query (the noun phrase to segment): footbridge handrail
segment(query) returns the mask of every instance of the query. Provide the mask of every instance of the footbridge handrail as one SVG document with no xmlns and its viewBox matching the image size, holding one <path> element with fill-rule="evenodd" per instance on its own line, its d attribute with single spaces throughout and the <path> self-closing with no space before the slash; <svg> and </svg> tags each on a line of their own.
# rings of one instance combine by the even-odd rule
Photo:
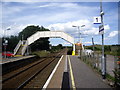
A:
<svg viewBox="0 0 120 90">
<path fill-rule="evenodd" d="M 23 48 L 22 49 L 22 54 L 23 56 L 27 48 L 28 44 L 27 39 L 26 41 Z"/>
<path fill-rule="evenodd" d="M 20 39 L 17 45 L 14 50 L 14 56 L 16 54 L 18 50 L 22 43 L 22 41 Z"/>
<path fill-rule="evenodd" d="M 74 38 L 66 33 L 61 31 L 39 31 L 35 33 L 29 37 L 28 37 L 24 46 L 22 49 L 22 54 L 23 56 L 28 46 L 29 45 L 33 43 L 37 40 L 41 38 L 61 38 L 65 40 L 74 45 L 73 48 L 74 52 L 75 51 Z"/>
<path fill-rule="evenodd" d="M 44 38 L 48 37 L 53 38 L 61 38 L 67 41 L 72 44 L 74 44 L 74 38 L 73 37 L 69 35 L 64 32 L 60 31 L 39 31 L 37 32 L 31 36 L 27 38 L 28 44 L 29 45 L 35 41 L 40 38 Z"/>
</svg>

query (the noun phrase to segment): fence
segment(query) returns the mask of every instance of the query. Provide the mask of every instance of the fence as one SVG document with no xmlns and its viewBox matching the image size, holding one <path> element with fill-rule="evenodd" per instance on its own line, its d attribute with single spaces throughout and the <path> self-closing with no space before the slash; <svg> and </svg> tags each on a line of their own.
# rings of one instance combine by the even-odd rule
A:
<svg viewBox="0 0 120 90">
<path fill-rule="evenodd" d="M 114 72 L 113 70 L 115 77 L 115 87 L 120 87 L 120 57 L 117 57 L 116 55 L 114 63 L 115 64 L 114 67 Z"/>
<path fill-rule="evenodd" d="M 81 59 L 93 67 L 99 69 L 101 72 L 101 54 L 95 53 L 90 54 L 86 54 L 82 52 L 82 54 L 80 55 L 82 55 Z"/>
<path fill-rule="evenodd" d="M 120 57 L 118 57 L 110 55 L 105 55 L 106 67 L 106 71 L 107 75 L 108 75 L 114 78 L 114 86 L 116 87 L 120 87 Z M 102 68 L 102 57 L 101 59 L 102 55 L 98 53 L 94 53 L 88 54 L 84 52 L 82 52 L 81 57 L 80 56 L 81 60 L 82 60 L 88 64 L 92 67 L 99 71 L 101 74 Z"/>
</svg>

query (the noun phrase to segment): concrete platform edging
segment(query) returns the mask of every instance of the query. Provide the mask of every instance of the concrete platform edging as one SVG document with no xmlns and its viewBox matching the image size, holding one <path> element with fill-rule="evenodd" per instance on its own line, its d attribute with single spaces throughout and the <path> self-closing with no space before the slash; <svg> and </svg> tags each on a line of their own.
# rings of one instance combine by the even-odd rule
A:
<svg viewBox="0 0 120 90">
<path fill-rule="evenodd" d="M 70 87 L 70 80 L 68 68 L 68 61 L 67 56 L 66 54 L 65 61 L 64 70 L 62 80 L 62 85 L 61 83 L 62 87 L 61 85 L 61 90 L 65 89 L 69 89 Z"/>
<path fill-rule="evenodd" d="M 42 90 L 45 90 L 50 82 L 52 78 L 58 67 L 64 55 L 62 55 L 60 59 L 54 69 L 46 82 L 43 87 Z"/>
<path fill-rule="evenodd" d="M 2 74 L 5 74 L 11 72 L 9 71 L 13 71 L 28 64 L 36 60 L 37 57 L 35 56 L 28 56 L 30 57 L 25 57 L 17 58 L 16 60 L 10 61 L 6 63 L 3 63 L 2 66 Z"/>
</svg>

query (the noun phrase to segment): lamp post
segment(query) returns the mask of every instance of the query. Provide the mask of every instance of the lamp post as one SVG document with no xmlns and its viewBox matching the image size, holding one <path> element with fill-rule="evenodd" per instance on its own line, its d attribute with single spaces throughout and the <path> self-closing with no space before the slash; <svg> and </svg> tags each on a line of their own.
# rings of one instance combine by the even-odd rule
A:
<svg viewBox="0 0 120 90">
<path fill-rule="evenodd" d="M 78 38 L 79 36 L 78 41 L 78 43 L 80 38 L 80 43 L 82 43 L 80 30 L 80 27 L 84 27 L 86 25 L 77 26 L 73 25 L 72 27 L 77 27 L 78 29 Z"/>
<path fill-rule="evenodd" d="M 4 44 L 3 42 L 4 48 L 4 53 L 6 59 L 6 51 L 8 43 L 8 40 L 6 38 L 6 30 L 10 30 L 10 28 L 6 28 L 8 29 L 4 30 Z"/>
<path fill-rule="evenodd" d="M 82 50 L 82 42 L 81 37 L 80 28 L 85 26 L 86 25 L 77 26 L 73 25 L 72 27 L 77 27 L 78 29 L 78 44 L 80 42 L 81 46 L 80 52 L 80 56 L 81 56 L 82 52 L 81 54 Z M 79 40 L 80 38 L 80 41 Z M 80 58 L 81 58 L 82 57 L 80 57 Z"/>
<path fill-rule="evenodd" d="M 72 25 L 74 26 L 71 27 L 77 27 L 78 29 L 77 28 L 78 32 L 78 37 L 79 37 L 79 26 Z M 79 38 L 78 38 L 78 42 L 79 42 Z"/>
</svg>

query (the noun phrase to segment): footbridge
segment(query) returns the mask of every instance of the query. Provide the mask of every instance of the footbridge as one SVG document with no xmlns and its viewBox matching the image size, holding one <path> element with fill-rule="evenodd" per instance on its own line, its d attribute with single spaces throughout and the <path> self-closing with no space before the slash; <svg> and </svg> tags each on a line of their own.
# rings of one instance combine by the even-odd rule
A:
<svg viewBox="0 0 120 90">
<path fill-rule="evenodd" d="M 75 45 L 74 38 L 68 34 L 64 32 L 60 31 L 39 31 L 37 32 L 29 37 L 28 37 L 26 41 L 25 40 L 23 41 L 20 40 L 18 44 L 14 50 L 14 55 L 20 54 L 18 55 L 24 55 L 29 45 L 33 43 L 37 40 L 41 38 L 48 38 L 46 37 L 53 38 L 61 38 L 70 43 L 73 45 L 73 50 L 72 54 L 75 55 Z"/>
</svg>

